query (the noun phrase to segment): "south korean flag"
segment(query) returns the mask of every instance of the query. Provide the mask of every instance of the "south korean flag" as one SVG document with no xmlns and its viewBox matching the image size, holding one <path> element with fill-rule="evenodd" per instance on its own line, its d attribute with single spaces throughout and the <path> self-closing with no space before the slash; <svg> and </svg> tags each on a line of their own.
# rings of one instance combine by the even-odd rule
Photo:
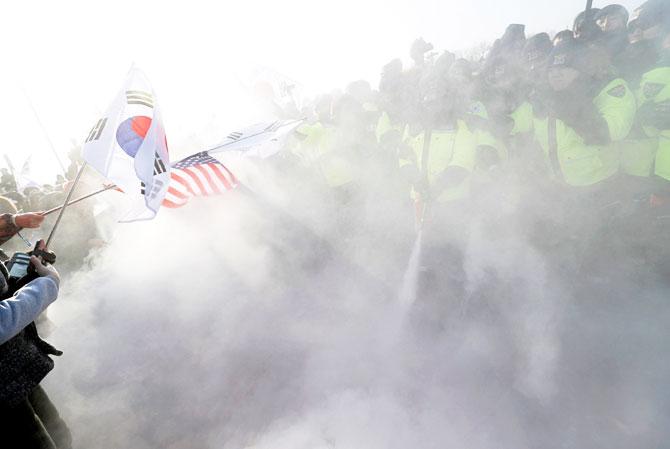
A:
<svg viewBox="0 0 670 449">
<path fill-rule="evenodd" d="M 133 67 L 129 72 L 122 88 L 104 114 L 94 125 L 86 137 L 83 149 L 85 161 L 114 183 L 127 195 L 131 203 L 131 209 L 121 221 L 126 222 L 153 219 L 158 211 L 167 191 L 170 177 L 170 165 L 165 132 L 153 90 L 144 74 L 138 69 Z"/>
</svg>

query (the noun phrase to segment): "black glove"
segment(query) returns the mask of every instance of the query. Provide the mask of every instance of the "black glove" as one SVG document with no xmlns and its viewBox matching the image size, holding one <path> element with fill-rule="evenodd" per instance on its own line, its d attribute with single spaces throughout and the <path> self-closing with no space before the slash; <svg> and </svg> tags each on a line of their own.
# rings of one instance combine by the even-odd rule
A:
<svg viewBox="0 0 670 449">
<path fill-rule="evenodd" d="M 609 127 L 605 119 L 599 116 L 591 115 L 587 116 L 568 124 L 571 127 L 582 137 L 587 145 L 608 145 L 611 141 Z"/>
<path fill-rule="evenodd" d="M 572 97 L 553 101 L 553 112 L 555 116 L 568 126 L 576 131 L 584 140 L 587 145 L 604 145 L 610 142 L 609 128 L 606 122 L 592 102 L 587 103 L 576 101 Z"/>
<path fill-rule="evenodd" d="M 482 117 L 478 115 L 469 113 L 464 115 L 464 120 L 470 129 L 471 130 L 476 130 L 489 131 L 491 126 L 488 119 Z"/>
<path fill-rule="evenodd" d="M 638 109 L 638 118 L 641 124 L 645 126 L 651 126 L 661 130 L 670 129 L 670 102 L 657 103 L 647 102 Z"/>
<path fill-rule="evenodd" d="M 455 187 L 462 183 L 466 179 L 470 172 L 464 168 L 456 166 L 450 166 L 437 176 L 433 184 L 433 191 L 436 195 L 447 189 Z"/>
<path fill-rule="evenodd" d="M 487 145 L 478 145 L 476 151 L 476 167 L 481 170 L 488 171 L 495 166 L 500 165 L 500 158 L 498 152 L 494 147 Z"/>
</svg>

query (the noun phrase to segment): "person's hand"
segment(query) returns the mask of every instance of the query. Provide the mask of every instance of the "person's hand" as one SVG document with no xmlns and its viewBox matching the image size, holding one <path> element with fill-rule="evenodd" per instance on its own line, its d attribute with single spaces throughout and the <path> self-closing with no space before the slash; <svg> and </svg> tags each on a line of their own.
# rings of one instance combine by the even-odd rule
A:
<svg viewBox="0 0 670 449">
<path fill-rule="evenodd" d="M 41 213 L 23 213 L 14 215 L 14 222 L 18 228 L 37 228 L 41 225 L 45 218 Z"/>
<path fill-rule="evenodd" d="M 60 281 L 60 277 L 58 272 L 53 265 L 46 265 L 41 262 L 39 258 L 35 256 L 31 256 L 31 262 L 33 265 L 37 274 L 41 277 L 51 277 L 58 285 Z"/>
<path fill-rule="evenodd" d="M 36 256 L 31 256 L 31 263 L 34 265 L 36 273 L 40 276 L 50 276 L 58 285 L 60 281 L 60 277 L 58 272 L 53 265 L 43 263 L 42 259 Z M 39 251 L 46 251 L 46 244 L 44 240 L 40 239 L 37 243 L 36 249 Z"/>
</svg>

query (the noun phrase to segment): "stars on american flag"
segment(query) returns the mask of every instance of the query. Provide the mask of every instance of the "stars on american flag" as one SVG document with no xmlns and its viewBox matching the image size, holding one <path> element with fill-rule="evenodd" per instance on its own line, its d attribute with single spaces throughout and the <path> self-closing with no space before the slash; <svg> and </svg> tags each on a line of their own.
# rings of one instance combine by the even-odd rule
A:
<svg viewBox="0 0 670 449">
<path fill-rule="evenodd" d="M 174 163 L 170 175 L 170 184 L 162 205 L 171 208 L 176 208 L 185 205 L 192 196 L 208 196 L 220 194 L 233 189 L 237 186 L 238 180 L 225 166 L 206 152 L 200 152 Z"/>
</svg>

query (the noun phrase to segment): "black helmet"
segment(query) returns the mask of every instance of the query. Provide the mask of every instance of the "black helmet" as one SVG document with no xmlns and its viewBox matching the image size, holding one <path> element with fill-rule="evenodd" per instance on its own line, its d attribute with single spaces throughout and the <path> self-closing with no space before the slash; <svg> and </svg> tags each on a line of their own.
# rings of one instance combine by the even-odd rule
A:
<svg viewBox="0 0 670 449">
<path fill-rule="evenodd" d="M 381 76 L 398 76 L 402 73 L 403 69 L 403 65 L 401 60 L 396 58 L 392 60 L 383 66 Z"/>
<path fill-rule="evenodd" d="M 610 4 L 600 10 L 595 19 L 599 27 L 606 33 L 613 32 L 626 28 L 628 22 L 629 16 L 628 10 L 623 6 L 619 4 Z"/>
<path fill-rule="evenodd" d="M 507 27 L 502 37 L 495 40 L 487 55 L 487 59 L 490 59 L 498 57 L 515 57 L 524 45 L 525 39 L 525 25 L 519 24 L 510 24 Z"/>
<path fill-rule="evenodd" d="M 380 92 L 390 92 L 400 88 L 403 77 L 403 66 L 400 59 L 394 59 L 382 67 L 382 70 L 380 78 L 379 87 Z"/>
<path fill-rule="evenodd" d="M 670 0 L 648 0 L 635 10 L 634 10 L 628 25 L 629 37 L 630 44 L 642 44 L 642 42 L 656 46 L 668 31 L 670 31 Z"/>
<path fill-rule="evenodd" d="M 574 39 L 566 39 L 561 41 L 554 47 L 549 56 L 549 62 L 548 66 L 551 68 L 566 67 L 574 68 L 579 70 L 581 65 L 581 60 L 584 46 Z"/>
<path fill-rule="evenodd" d="M 449 109 L 453 110 L 455 105 L 459 103 L 459 99 L 464 93 L 460 91 L 459 86 L 450 75 L 448 69 L 432 66 L 422 74 L 419 84 L 419 91 L 423 105 L 431 109 L 437 107 L 441 109 Z"/>
<path fill-rule="evenodd" d="M 577 70 L 590 78 L 596 78 L 601 77 L 607 73 L 609 66 L 609 59 L 605 50 L 602 46 L 585 43 L 576 39 L 574 40 L 566 40 L 555 46 L 550 56 L 549 68 L 568 67 Z"/>
<path fill-rule="evenodd" d="M 539 33 L 527 39 L 522 52 L 523 58 L 523 63 L 526 69 L 532 70 L 546 62 L 553 48 L 552 41 L 547 33 Z"/>
<path fill-rule="evenodd" d="M 505 32 L 501 38 L 501 43 L 505 46 L 513 46 L 519 43 L 523 43 L 525 39 L 525 25 L 521 24 L 509 24 L 506 29 Z"/>
<path fill-rule="evenodd" d="M 560 44 L 565 41 L 570 41 L 574 40 L 574 33 L 570 30 L 566 29 L 559 32 L 554 36 L 553 41 L 552 41 L 554 46 L 558 46 Z"/>
<path fill-rule="evenodd" d="M 670 29 L 670 0 L 649 0 L 633 11 L 628 27 L 632 31 L 636 29 L 646 30 L 655 26 L 660 25 L 662 29 L 666 30 Z"/>
<path fill-rule="evenodd" d="M 504 56 L 496 55 L 487 58 L 481 71 L 482 78 L 488 85 L 493 87 L 505 84 L 512 79 L 516 79 L 516 74 L 515 67 L 511 59 Z"/>
<path fill-rule="evenodd" d="M 413 42 L 410 49 L 410 55 L 412 59 L 417 63 L 423 62 L 425 53 L 429 52 L 434 48 L 432 44 L 427 42 L 421 37 Z"/>
<path fill-rule="evenodd" d="M 345 89 L 345 93 L 350 95 L 360 102 L 363 103 L 369 100 L 372 96 L 372 90 L 371 86 L 369 82 L 365 80 L 358 80 L 349 83 Z"/>
<path fill-rule="evenodd" d="M 468 59 L 460 58 L 456 59 L 449 69 L 449 76 L 457 80 L 472 80 L 474 71 L 473 65 Z"/>
<path fill-rule="evenodd" d="M 445 50 L 445 51 L 440 54 L 435 60 L 434 65 L 441 70 L 448 71 L 449 69 L 456 59 L 456 57 L 454 53 Z"/>
<path fill-rule="evenodd" d="M 600 13 L 600 9 L 594 8 L 580 12 L 575 19 L 573 25 L 574 38 L 585 41 L 592 41 L 598 38 L 602 31 L 598 26 L 596 22 L 596 16 Z"/>
</svg>

